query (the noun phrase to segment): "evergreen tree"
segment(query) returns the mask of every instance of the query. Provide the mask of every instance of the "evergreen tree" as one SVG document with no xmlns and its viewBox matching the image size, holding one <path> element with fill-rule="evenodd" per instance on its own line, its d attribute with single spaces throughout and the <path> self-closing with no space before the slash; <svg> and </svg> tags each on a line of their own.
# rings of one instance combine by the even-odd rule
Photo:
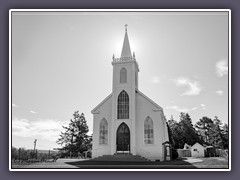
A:
<svg viewBox="0 0 240 180">
<path fill-rule="evenodd" d="M 225 123 L 222 127 L 221 131 L 223 143 L 223 148 L 225 149 L 229 149 L 229 138 L 228 125 L 226 124 Z"/>
<path fill-rule="evenodd" d="M 83 113 L 80 116 L 79 111 L 75 111 L 73 115 L 73 119 L 70 119 L 70 123 L 69 123 L 68 127 L 63 126 L 64 130 L 64 132 L 61 132 L 59 139 L 58 138 L 57 143 L 61 145 L 63 150 L 67 151 L 72 154 L 70 155 L 77 156 L 78 153 L 83 153 L 83 152 L 88 150 L 91 149 L 91 142 L 92 140 L 91 136 L 87 135 L 88 131 L 89 131 L 88 126 Z"/>
<path fill-rule="evenodd" d="M 222 124 L 221 119 L 220 121 L 216 115 L 215 118 L 213 120 L 213 125 L 214 123 L 213 128 L 214 142 L 214 146 L 217 148 L 223 149 L 224 148 L 223 141 L 223 136 L 221 132 L 222 132 L 221 128 Z"/>
<path fill-rule="evenodd" d="M 203 140 L 206 144 L 211 145 L 217 148 L 222 148 L 224 147 L 223 140 L 223 136 L 221 132 L 222 132 L 221 127 L 222 123 L 218 118 L 216 115 L 214 120 L 213 120 L 207 117 L 202 117 L 195 125 L 199 132 L 199 134 L 201 134 L 203 138 Z"/>
<path fill-rule="evenodd" d="M 18 149 L 13 146 L 12 145 L 11 154 L 11 159 L 17 159 L 19 155 Z"/>
<path fill-rule="evenodd" d="M 201 144 L 206 143 L 204 144 L 211 145 L 217 148 L 221 148 L 228 149 L 228 125 L 226 124 L 222 125 L 221 119 L 220 121 L 217 116 L 212 120 L 213 119 L 206 117 L 207 116 L 203 117 L 193 126 L 191 116 L 187 113 L 182 113 L 181 111 L 180 116 L 180 121 L 178 122 L 174 120 L 172 116 L 171 117 L 167 122 L 168 126 L 169 137 L 169 141 L 172 142 L 174 148 L 178 149 L 179 148 L 183 148 L 185 143 L 192 145 L 196 143 L 197 142 Z"/>
<path fill-rule="evenodd" d="M 197 142 L 202 143 L 202 141 L 199 137 L 197 132 L 194 127 L 192 123 L 192 120 L 188 113 L 182 113 L 181 111 L 180 116 L 180 121 L 179 123 L 181 127 L 182 131 L 182 136 L 184 140 L 184 143 L 186 143 L 192 146 L 193 145 Z"/>
<path fill-rule="evenodd" d="M 175 143 L 174 140 L 172 131 L 167 121 L 167 127 L 169 138 L 169 143 L 173 145 L 173 147 Z"/>
<path fill-rule="evenodd" d="M 171 138 L 173 143 L 173 147 L 177 149 L 180 148 L 182 148 L 184 145 L 184 141 L 182 135 L 182 130 L 180 124 L 176 121 L 174 119 L 172 115 L 171 118 L 167 121 L 169 122 L 167 122 L 171 131 L 170 135 L 172 135 L 168 138 Z"/>
<path fill-rule="evenodd" d="M 171 133 L 174 148 L 178 148 L 182 149 L 183 148 L 185 143 L 192 145 L 198 142 L 202 144 L 203 142 L 199 136 L 198 133 L 194 127 L 192 123 L 192 120 L 189 114 L 181 112 L 180 115 L 180 121 L 178 122 L 174 120 L 172 116 L 171 117 L 168 121 L 169 128 L 171 129 Z"/>
<path fill-rule="evenodd" d="M 209 136 L 209 128 L 212 126 L 213 122 L 211 119 L 205 116 L 206 117 L 202 117 L 198 122 L 196 122 L 195 128 L 196 126 L 197 130 L 201 136 L 201 138 L 205 144 L 206 143 L 208 145 L 210 145 Z"/>
<path fill-rule="evenodd" d="M 215 118 L 213 121 L 216 126 L 216 127 L 218 134 L 219 138 L 218 136 L 218 141 L 216 143 L 219 148 L 228 149 L 228 145 L 229 145 L 228 143 L 229 139 L 228 126 L 227 124 L 223 124 L 221 120 L 220 121 L 216 115 Z"/>
</svg>

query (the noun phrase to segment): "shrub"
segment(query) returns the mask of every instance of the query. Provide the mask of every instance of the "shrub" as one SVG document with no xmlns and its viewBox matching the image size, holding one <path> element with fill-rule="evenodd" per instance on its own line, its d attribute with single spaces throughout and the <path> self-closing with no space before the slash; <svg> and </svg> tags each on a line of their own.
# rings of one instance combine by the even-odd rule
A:
<svg viewBox="0 0 240 180">
<path fill-rule="evenodd" d="M 174 160 L 178 158 L 178 153 L 176 149 L 174 148 L 172 148 L 172 160 Z"/>
</svg>

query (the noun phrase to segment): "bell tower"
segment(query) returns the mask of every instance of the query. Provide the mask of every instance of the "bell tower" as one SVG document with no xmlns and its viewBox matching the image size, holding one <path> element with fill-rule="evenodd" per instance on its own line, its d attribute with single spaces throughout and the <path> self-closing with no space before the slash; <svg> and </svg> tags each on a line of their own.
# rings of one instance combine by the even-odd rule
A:
<svg viewBox="0 0 240 180">
<path fill-rule="evenodd" d="M 112 139 L 111 140 L 112 150 L 111 154 L 117 153 L 118 149 L 117 139 L 119 142 L 119 138 L 117 134 L 117 130 L 122 123 L 126 124 L 130 131 L 130 141 L 126 145 L 125 150 L 130 151 L 133 155 L 136 154 L 136 139 L 135 132 L 136 110 L 136 89 L 138 89 L 138 76 L 139 68 L 135 57 L 135 53 L 132 54 L 129 41 L 127 29 L 127 23 L 125 26 L 125 32 L 123 44 L 122 48 L 121 57 L 116 59 L 113 54 L 112 63 L 113 67 L 112 102 L 112 130 L 111 135 Z"/>
</svg>

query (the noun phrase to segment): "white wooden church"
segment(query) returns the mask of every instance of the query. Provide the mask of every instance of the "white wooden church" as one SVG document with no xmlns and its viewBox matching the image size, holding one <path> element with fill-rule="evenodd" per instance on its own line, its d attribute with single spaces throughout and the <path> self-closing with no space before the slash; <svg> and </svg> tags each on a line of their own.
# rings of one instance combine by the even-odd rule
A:
<svg viewBox="0 0 240 180">
<path fill-rule="evenodd" d="M 141 92 L 138 90 L 138 79 L 139 67 L 134 54 L 131 53 L 130 45 L 127 30 L 127 26 L 125 26 L 125 35 L 120 59 L 113 56 L 112 60 L 113 70 L 113 78 L 112 93 L 108 96 L 91 111 L 94 117 L 93 122 L 93 138 L 92 157 L 95 158 L 104 155 L 113 155 L 119 153 L 128 153 L 134 155 L 138 155 L 153 160 L 158 160 L 162 161 L 166 155 L 166 151 L 164 143 L 168 141 L 168 134 L 165 116 L 162 108 L 157 104 Z"/>
</svg>

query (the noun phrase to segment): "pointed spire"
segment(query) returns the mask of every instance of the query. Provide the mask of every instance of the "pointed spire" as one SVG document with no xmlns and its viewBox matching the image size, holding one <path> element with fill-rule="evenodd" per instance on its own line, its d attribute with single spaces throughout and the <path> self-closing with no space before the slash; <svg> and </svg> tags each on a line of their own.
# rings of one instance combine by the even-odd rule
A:
<svg viewBox="0 0 240 180">
<path fill-rule="evenodd" d="M 125 24 L 125 35 L 122 49 L 121 58 L 127 57 L 131 57 L 131 51 L 128 37 L 127 30 L 127 24 Z"/>
</svg>

